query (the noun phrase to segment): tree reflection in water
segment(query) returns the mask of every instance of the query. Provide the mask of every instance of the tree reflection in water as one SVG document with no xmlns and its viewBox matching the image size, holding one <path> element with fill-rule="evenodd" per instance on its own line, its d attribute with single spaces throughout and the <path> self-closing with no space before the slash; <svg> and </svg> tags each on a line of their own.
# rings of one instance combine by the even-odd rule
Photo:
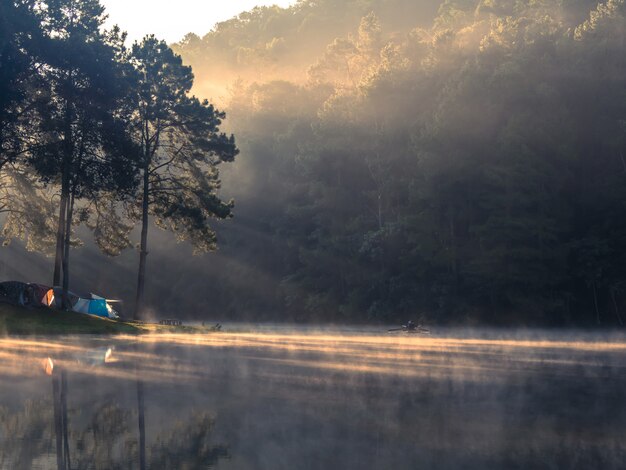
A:
<svg viewBox="0 0 626 470">
<path fill-rule="evenodd" d="M 19 410 L 11 410 L 6 407 L 0 408 L 0 436 L 4 442 L 0 449 L 0 468 L 4 469 L 25 470 L 36 468 L 35 462 L 43 456 L 49 456 L 53 437 L 53 422 L 52 401 L 44 402 L 26 399 Z"/>
<path fill-rule="evenodd" d="M 137 427 L 144 392 L 142 381 L 137 381 L 138 410 L 121 407 L 116 401 L 94 402 L 92 407 L 72 407 L 69 383 L 65 374 L 56 372 L 52 377 L 52 397 L 36 400 L 25 399 L 18 408 L 0 407 L 0 469 L 23 470 L 37 469 L 80 470 L 111 470 L 134 469 L 141 465 L 141 439 Z M 203 411 L 172 423 L 170 428 L 161 429 L 154 437 L 151 444 L 144 451 L 148 469 L 206 469 L 215 466 L 219 460 L 230 456 L 226 446 L 212 444 L 212 433 L 215 423 L 210 413 Z M 68 408 L 64 410 L 66 399 Z"/>
<path fill-rule="evenodd" d="M 581 468 L 623 469 L 626 458 L 626 410 L 622 405 L 626 390 L 626 334 L 532 331 L 504 336 L 501 331 L 479 330 L 472 335 L 452 329 L 447 335 L 425 337 L 393 336 L 375 331 L 334 330 L 305 332 L 279 330 L 205 335 L 161 335 L 115 338 L 13 339 L 0 342 L 0 470 L 61 468 L 84 469 L 141 469 L 141 449 L 145 451 L 145 469 L 191 469 L 217 466 L 225 470 L 342 468 L 444 469 Z M 41 373 L 41 365 L 48 356 L 56 357 L 52 380 L 56 375 L 58 391 L 53 394 L 51 378 Z M 103 353 L 114 346 L 116 352 L 102 365 Z M 67 420 L 64 416 L 62 396 L 67 400 Z M 65 388 L 59 370 L 68 372 Z M 53 397 L 57 397 L 57 421 L 54 416 Z"/>
</svg>

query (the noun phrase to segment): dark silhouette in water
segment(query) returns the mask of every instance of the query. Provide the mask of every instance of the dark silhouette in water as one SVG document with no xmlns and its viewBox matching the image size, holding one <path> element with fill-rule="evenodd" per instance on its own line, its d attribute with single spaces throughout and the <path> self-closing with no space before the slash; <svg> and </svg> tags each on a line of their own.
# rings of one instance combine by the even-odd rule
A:
<svg viewBox="0 0 626 470">
<path fill-rule="evenodd" d="M 411 320 L 410 320 L 404 325 L 399 328 L 394 328 L 387 330 L 390 332 L 403 331 L 409 333 L 430 333 L 430 331 L 422 326 L 421 322 L 417 324 Z"/>
<path fill-rule="evenodd" d="M 54 425 L 56 448 L 56 457 L 58 470 L 67 470 L 71 469 L 69 442 L 67 402 L 67 391 L 68 387 L 67 374 L 64 370 L 58 368 L 55 370 L 51 370 L 52 377 L 54 420 Z"/>
<path fill-rule="evenodd" d="M 145 422 L 145 407 L 144 384 L 139 378 L 137 381 L 137 397 L 138 419 L 139 443 L 139 466 L 140 470 L 146 470 L 146 445 Z"/>
</svg>

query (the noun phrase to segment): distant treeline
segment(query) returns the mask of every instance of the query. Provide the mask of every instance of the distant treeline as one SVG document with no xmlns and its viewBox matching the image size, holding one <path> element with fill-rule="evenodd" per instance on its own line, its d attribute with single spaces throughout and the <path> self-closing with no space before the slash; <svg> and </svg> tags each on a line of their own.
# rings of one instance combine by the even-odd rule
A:
<svg viewBox="0 0 626 470">
<path fill-rule="evenodd" d="M 219 228 L 225 244 L 220 256 L 195 267 L 194 275 L 211 279 L 207 293 L 212 313 L 226 317 L 348 321 L 395 320 L 424 315 L 435 321 L 621 324 L 626 312 L 626 8 L 623 0 L 447 0 L 442 3 L 407 0 L 302 0 L 289 9 L 259 8 L 221 24 L 203 38 L 191 35 L 173 48 L 197 70 L 197 90 L 222 96 L 229 109 L 229 128 L 237 133 L 242 154 L 235 166 L 224 173 L 224 190 L 237 200 L 236 218 Z"/>
</svg>

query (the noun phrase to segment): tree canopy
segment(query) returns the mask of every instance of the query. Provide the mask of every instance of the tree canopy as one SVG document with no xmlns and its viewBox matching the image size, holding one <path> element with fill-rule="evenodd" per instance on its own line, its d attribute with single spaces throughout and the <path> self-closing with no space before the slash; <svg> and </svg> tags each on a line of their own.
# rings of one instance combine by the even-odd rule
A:
<svg viewBox="0 0 626 470">
<path fill-rule="evenodd" d="M 493 322 L 522 321 L 622 323 L 624 271 L 623 267 L 625 182 L 624 138 L 626 74 L 624 34 L 626 30 L 624 1 L 468 1 L 420 2 L 420 16 L 394 17 L 390 1 L 350 2 L 304 1 L 286 10 L 259 9 L 218 26 L 203 38 L 188 38 L 176 47 L 202 71 L 215 55 L 268 43 L 268 37 L 289 38 L 281 48 L 310 51 L 295 59 L 277 55 L 265 74 L 248 74 L 249 62 L 238 60 L 243 70 L 225 98 L 245 156 L 226 181 L 247 181 L 232 192 L 238 201 L 254 197 L 254 203 L 240 206 L 240 218 L 228 232 L 242 230 L 237 248 L 245 251 L 246 271 L 267 273 L 273 296 L 257 293 L 257 301 L 291 318 L 364 319 L 399 319 L 422 314 L 444 321 L 480 320 Z M 331 15 L 328 28 L 319 27 L 319 41 L 295 34 L 324 15 Z M 242 237 L 252 226 L 262 234 L 253 241 Z M 244 310 L 233 297 L 229 306 L 237 312 Z M 268 62 L 267 55 L 255 52 L 251 57 Z M 346 28 L 334 28 L 339 17 Z M 260 249 L 272 255 L 254 256 Z"/>
</svg>

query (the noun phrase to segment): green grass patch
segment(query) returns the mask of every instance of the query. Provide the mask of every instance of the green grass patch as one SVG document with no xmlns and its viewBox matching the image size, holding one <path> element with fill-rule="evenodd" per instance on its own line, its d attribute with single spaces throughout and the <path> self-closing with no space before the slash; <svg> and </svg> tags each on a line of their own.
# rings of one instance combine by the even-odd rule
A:
<svg viewBox="0 0 626 470">
<path fill-rule="evenodd" d="M 172 326 L 141 322 L 112 320 L 94 316 L 71 312 L 63 312 L 46 308 L 27 308 L 0 302 L 0 335 L 57 335 L 90 334 L 132 334 L 153 333 L 204 334 L 216 331 L 212 327 L 186 326 Z"/>
<path fill-rule="evenodd" d="M 134 324 L 71 312 L 62 312 L 44 308 L 26 308 L 8 304 L 0 303 L 0 335 L 35 335 L 88 334 L 136 334 L 141 333 L 143 329 Z"/>
<path fill-rule="evenodd" d="M 179 325 L 175 326 L 171 325 L 165 325 L 154 323 L 152 323 L 129 321 L 128 324 L 136 327 L 145 333 L 180 334 L 204 334 L 217 332 L 213 326 L 199 326 Z"/>
</svg>

